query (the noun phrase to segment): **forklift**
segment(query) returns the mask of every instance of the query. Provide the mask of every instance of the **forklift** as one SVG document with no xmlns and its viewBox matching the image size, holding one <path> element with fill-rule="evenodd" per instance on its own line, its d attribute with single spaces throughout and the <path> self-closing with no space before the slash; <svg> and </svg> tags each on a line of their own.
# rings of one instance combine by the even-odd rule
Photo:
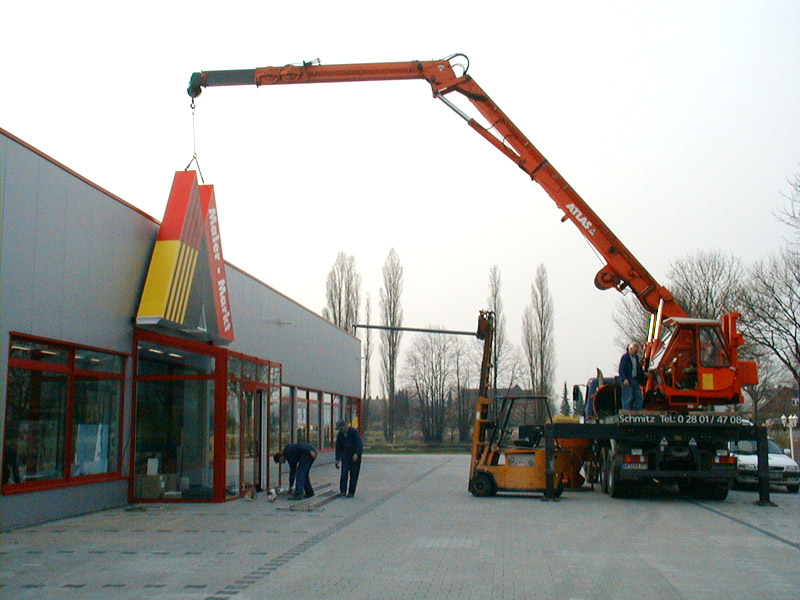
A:
<svg viewBox="0 0 800 600">
<path fill-rule="evenodd" d="M 542 426 L 519 425 L 515 439 L 509 422 L 520 413 L 527 414 L 525 403 L 545 403 L 548 415 L 552 421 L 548 398 L 544 396 L 509 396 L 499 399 L 499 406 L 490 398 L 489 389 L 490 374 L 492 367 L 491 359 L 495 328 L 495 314 L 489 311 L 480 311 L 477 336 L 484 344 L 473 434 L 468 490 L 476 497 L 492 496 L 499 492 L 545 494 L 546 453 L 542 440 L 544 430 Z M 554 458 L 555 497 L 561 496 L 564 475 L 568 468 L 568 453 L 556 450 Z"/>
</svg>

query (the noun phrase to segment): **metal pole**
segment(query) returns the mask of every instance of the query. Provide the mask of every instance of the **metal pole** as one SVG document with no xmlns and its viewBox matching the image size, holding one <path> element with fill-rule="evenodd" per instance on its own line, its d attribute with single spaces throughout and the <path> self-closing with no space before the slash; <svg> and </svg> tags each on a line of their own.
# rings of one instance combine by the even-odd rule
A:
<svg viewBox="0 0 800 600">
<path fill-rule="evenodd" d="M 476 332 L 472 331 L 463 331 L 425 328 L 403 327 L 395 327 L 376 325 L 356 324 L 353 328 L 374 329 L 392 331 L 404 331 L 422 333 L 447 334 L 452 335 L 460 335 L 476 337 Z"/>
<path fill-rule="evenodd" d="M 544 425 L 545 435 L 545 492 L 543 500 L 550 501 L 556 500 L 555 495 L 555 449 L 553 425 L 550 423 Z"/>
</svg>

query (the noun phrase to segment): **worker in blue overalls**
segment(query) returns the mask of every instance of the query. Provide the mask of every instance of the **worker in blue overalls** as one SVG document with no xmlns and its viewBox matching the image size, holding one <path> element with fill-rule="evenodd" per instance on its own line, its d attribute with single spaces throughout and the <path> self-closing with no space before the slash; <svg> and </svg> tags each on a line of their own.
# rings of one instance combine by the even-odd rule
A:
<svg viewBox="0 0 800 600">
<path fill-rule="evenodd" d="M 344 420 L 338 420 L 337 425 L 339 430 L 335 448 L 335 465 L 338 469 L 341 463 L 340 490 L 340 495 L 350 498 L 354 496 L 358 480 L 363 452 L 363 444 L 359 434 L 355 428 L 348 426 Z"/>
<path fill-rule="evenodd" d="M 290 467 L 289 480 L 289 487 L 294 489 L 294 493 L 290 497 L 293 499 L 309 498 L 314 496 L 314 491 L 310 481 L 309 471 L 317 455 L 317 451 L 315 447 L 307 443 L 291 443 L 286 445 L 282 452 L 277 453 L 273 456 L 273 460 L 278 464 L 288 463 Z"/>
</svg>

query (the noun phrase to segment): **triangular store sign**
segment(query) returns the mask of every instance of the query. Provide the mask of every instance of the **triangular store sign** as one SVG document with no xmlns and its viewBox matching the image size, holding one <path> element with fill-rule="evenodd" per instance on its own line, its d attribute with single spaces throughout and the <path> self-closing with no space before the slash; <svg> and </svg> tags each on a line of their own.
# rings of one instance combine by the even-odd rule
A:
<svg viewBox="0 0 800 600">
<path fill-rule="evenodd" d="M 144 328 L 166 329 L 197 339 L 225 344 L 234 340 L 233 326 L 214 190 L 212 185 L 198 185 L 195 171 L 182 171 L 175 174 L 167 206 L 152 255 L 136 319 L 137 325 Z"/>
</svg>

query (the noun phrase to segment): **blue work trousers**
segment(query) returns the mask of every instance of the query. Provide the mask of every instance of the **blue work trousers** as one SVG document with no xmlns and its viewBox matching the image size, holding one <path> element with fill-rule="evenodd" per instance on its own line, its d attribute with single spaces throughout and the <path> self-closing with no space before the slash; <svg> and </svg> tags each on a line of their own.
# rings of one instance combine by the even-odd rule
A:
<svg viewBox="0 0 800 600">
<path fill-rule="evenodd" d="M 622 410 L 630 410 L 639 411 L 643 409 L 643 397 L 641 387 L 639 383 L 633 380 L 629 385 L 622 384 Z"/>
<path fill-rule="evenodd" d="M 294 493 L 301 496 L 310 497 L 314 495 L 314 491 L 310 482 L 309 471 L 315 459 L 307 455 L 303 455 L 298 462 L 295 482 Z"/>
<path fill-rule="evenodd" d="M 345 494 L 354 495 L 359 475 L 361 462 L 361 456 L 358 461 L 354 461 L 352 455 L 349 457 L 341 459 L 340 489 L 340 493 Z"/>
</svg>

